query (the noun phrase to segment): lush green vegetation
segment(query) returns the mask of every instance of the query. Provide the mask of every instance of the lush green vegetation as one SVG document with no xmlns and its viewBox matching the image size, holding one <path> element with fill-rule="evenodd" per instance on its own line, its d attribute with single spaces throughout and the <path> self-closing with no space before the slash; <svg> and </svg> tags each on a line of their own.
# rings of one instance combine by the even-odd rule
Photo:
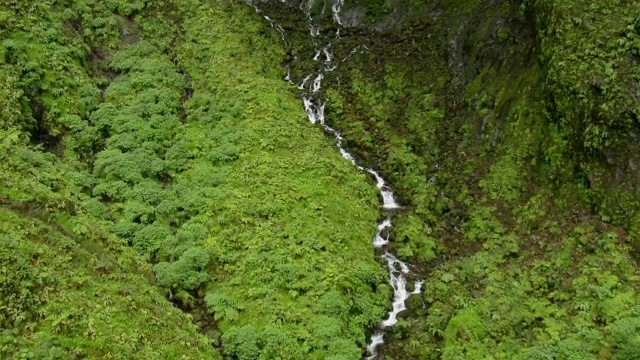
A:
<svg viewBox="0 0 640 360">
<path fill-rule="evenodd" d="M 389 293 L 383 268 L 375 261 L 371 241 L 379 213 L 375 187 L 335 151 L 330 140 L 307 121 L 296 94 L 283 81 L 279 62 L 285 57 L 278 35 L 268 30 L 251 8 L 241 4 L 183 0 L 163 3 L 76 0 L 2 5 L 2 133 L 2 260 L 3 358 L 215 358 L 215 344 L 231 358 L 359 359 L 368 330 L 381 319 Z M 196 333 L 191 318 L 210 339 Z M 171 306 L 170 300 L 187 314 Z"/>
<path fill-rule="evenodd" d="M 628 1 L 601 2 L 597 1 L 541 0 L 520 2 L 460 1 L 397 1 L 391 11 L 378 1 L 346 2 L 345 8 L 365 11 L 362 28 L 341 32 L 343 52 L 365 42 L 370 51 L 354 56 L 340 76 L 344 85 L 328 91 L 330 120 L 343 131 L 349 147 L 368 163 L 382 169 L 410 209 L 399 217 L 393 233 L 395 251 L 403 258 L 422 266 L 427 281 L 423 298 L 412 298 L 411 310 L 393 331 L 384 351 L 388 358 L 405 359 L 521 358 L 526 359 L 636 359 L 640 350 L 638 252 L 637 198 L 637 104 L 638 58 L 637 3 Z"/>
<path fill-rule="evenodd" d="M 107 0 L 47 0 L 35 2 L 0 1 L 0 146 L 0 359 L 134 358 L 360 359 L 368 332 L 382 318 L 390 291 L 370 244 L 380 213 L 372 180 L 345 161 L 319 129 L 308 124 L 295 88 L 283 81 L 283 61 L 291 61 L 295 78 L 312 68 L 306 17 L 276 1 L 264 7 L 284 24 L 298 59 L 289 59 L 279 36 L 247 5 L 229 1 L 171 0 L 166 2 Z M 640 277 L 636 263 L 640 249 L 637 134 L 640 43 L 639 5 L 632 1 L 541 0 L 512 2 L 476 1 L 374 1 L 346 2 L 345 11 L 363 15 L 361 27 L 344 29 L 332 48 L 337 57 L 347 56 L 355 46 L 367 45 L 325 80 L 340 85 L 326 90 L 328 117 L 363 164 L 381 169 L 406 207 L 394 220 L 392 251 L 417 266 L 426 282 L 423 297 L 411 297 L 409 310 L 388 334 L 384 352 L 389 359 L 636 359 L 640 351 Z"/>
<path fill-rule="evenodd" d="M 81 358 L 104 359 L 140 358 L 176 359 L 217 358 L 207 339 L 198 333 L 189 316 L 170 305 L 151 283 L 153 276 L 149 265 L 118 238 L 108 232 L 109 223 L 91 215 L 76 197 L 73 185 L 68 183 L 69 172 L 55 156 L 25 143 L 19 133 L 2 130 L 0 219 L 2 225 L 0 255 L 0 285 L 2 332 L 0 336 L 0 356 L 7 359 L 66 359 Z"/>
</svg>

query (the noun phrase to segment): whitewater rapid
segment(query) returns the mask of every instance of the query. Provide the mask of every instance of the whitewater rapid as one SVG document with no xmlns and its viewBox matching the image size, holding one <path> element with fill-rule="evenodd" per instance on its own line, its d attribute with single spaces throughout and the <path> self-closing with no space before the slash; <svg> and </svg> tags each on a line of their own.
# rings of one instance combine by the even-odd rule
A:
<svg viewBox="0 0 640 360">
<path fill-rule="evenodd" d="M 384 329 L 393 326 L 398 322 L 398 315 L 406 309 L 406 301 L 411 295 L 420 294 L 424 282 L 420 280 L 414 282 L 414 291 L 407 291 L 407 275 L 411 274 L 410 267 L 385 249 L 389 242 L 389 230 L 392 226 L 393 211 L 402 208 L 396 200 L 392 189 L 378 172 L 373 169 L 360 166 L 352 154 L 343 147 L 343 138 L 340 132 L 325 123 L 325 106 L 326 100 L 319 95 L 326 72 L 334 71 L 343 62 L 348 60 L 359 51 L 367 50 L 365 46 L 355 48 L 342 60 L 336 61 L 332 51 L 331 39 L 322 38 L 320 25 L 314 23 L 312 18 L 308 14 L 309 22 L 309 32 L 314 44 L 318 44 L 320 40 L 324 40 L 326 44 L 316 48 L 312 60 L 317 63 L 316 71 L 305 75 L 297 86 L 301 91 L 303 107 L 310 122 L 323 127 L 326 132 L 335 138 L 335 143 L 342 156 L 360 170 L 371 174 L 375 180 L 382 199 L 381 207 L 387 216 L 378 226 L 373 241 L 373 246 L 382 252 L 381 258 L 385 261 L 389 274 L 389 283 L 393 290 L 393 300 L 386 319 L 381 322 L 369 341 L 367 347 L 367 360 L 373 360 L 377 358 L 377 348 L 384 343 Z M 338 26 L 342 25 L 340 18 L 340 10 L 344 0 L 334 0 L 331 8 L 333 20 Z M 287 44 L 285 33 L 281 25 L 276 23 L 267 16 L 262 16 L 279 32 L 283 40 Z M 287 66 L 287 74 L 284 80 L 291 83 L 291 75 L 290 70 Z M 262 12 L 257 6 L 253 4 L 257 12 Z M 340 40 L 339 29 L 335 39 Z M 305 10 L 304 5 L 300 8 Z"/>
</svg>

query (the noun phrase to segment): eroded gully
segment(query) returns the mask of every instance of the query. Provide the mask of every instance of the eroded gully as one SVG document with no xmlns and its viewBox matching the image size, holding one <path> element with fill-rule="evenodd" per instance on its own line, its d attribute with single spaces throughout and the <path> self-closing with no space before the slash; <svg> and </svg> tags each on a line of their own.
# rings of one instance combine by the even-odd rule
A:
<svg viewBox="0 0 640 360">
<path fill-rule="evenodd" d="M 414 291 L 409 292 L 407 288 L 407 275 L 411 273 L 410 266 L 397 258 L 385 248 L 389 243 L 389 230 L 392 226 L 393 212 L 402 207 L 396 202 L 393 191 L 384 179 L 376 170 L 359 165 L 354 158 L 343 146 L 343 138 L 339 131 L 326 124 L 324 111 L 326 100 L 320 94 L 325 74 L 337 69 L 341 63 L 348 61 L 355 53 L 368 50 L 363 46 L 354 48 L 346 57 L 336 58 L 332 51 L 332 41 L 339 41 L 339 29 L 336 37 L 332 39 L 322 35 L 321 27 L 314 22 L 311 16 L 307 14 L 309 26 L 309 35 L 315 48 L 314 55 L 312 61 L 316 64 L 315 71 L 304 76 L 297 86 L 300 90 L 304 109 L 310 122 L 322 127 L 326 133 L 334 137 L 336 145 L 342 156 L 360 170 L 371 174 L 375 180 L 383 201 L 381 206 L 386 218 L 379 224 L 372 245 L 381 252 L 381 257 L 385 262 L 389 272 L 389 282 L 393 290 L 393 300 L 387 318 L 380 323 L 368 342 L 366 360 L 373 360 L 378 357 L 377 348 L 384 343 L 384 332 L 386 328 L 393 326 L 397 323 L 399 313 L 406 310 L 405 302 L 412 295 L 420 293 L 423 281 L 415 281 Z M 341 24 L 340 11 L 343 0 L 334 0 L 331 10 L 333 20 L 340 29 Z M 262 15 L 280 34 L 283 41 L 288 45 L 285 32 L 281 25 L 266 15 Z M 289 67 L 284 81 L 292 82 Z M 262 13 L 257 3 L 250 3 L 258 13 Z M 307 3 L 303 2 L 301 8 L 304 12 Z"/>
</svg>

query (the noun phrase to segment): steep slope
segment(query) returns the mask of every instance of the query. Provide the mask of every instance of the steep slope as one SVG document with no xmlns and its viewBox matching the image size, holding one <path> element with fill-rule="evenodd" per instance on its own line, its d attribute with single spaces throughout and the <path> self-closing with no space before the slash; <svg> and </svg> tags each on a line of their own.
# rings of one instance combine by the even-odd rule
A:
<svg viewBox="0 0 640 360">
<path fill-rule="evenodd" d="M 153 274 L 149 266 L 120 240 L 109 234 L 105 222 L 88 214 L 74 198 L 65 178 L 69 173 L 60 169 L 61 165 L 58 160 L 24 144 L 17 133 L 3 131 L 1 145 L 0 226 L 0 296 L 2 328 L 0 356 L 6 359 L 73 359 L 77 358 L 94 359 L 212 359 L 219 358 L 207 339 L 198 333 L 189 316 L 174 307 L 163 298 L 152 284 Z"/>
<path fill-rule="evenodd" d="M 426 308 L 418 302 L 397 338 L 403 340 L 390 346 L 399 358 L 477 358 L 489 356 L 515 358 L 633 358 L 638 350 L 638 271 L 631 253 L 636 234 L 627 232 L 636 211 L 636 188 L 633 169 L 633 142 L 628 131 L 637 128 L 632 115 L 637 106 L 631 91 L 638 68 L 633 59 L 631 22 L 638 6 L 632 3 L 531 2 L 520 4 L 482 2 L 430 4 L 433 17 L 422 30 L 404 41 L 405 46 L 416 42 L 413 68 L 407 68 L 407 60 L 389 56 L 380 67 L 382 75 L 361 90 L 361 78 L 353 77 L 356 100 L 373 102 L 372 93 L 390 104 L 402 104 L 397 108 L 373 117 L 394 124 L 384 134 L 390 146 L 387 154 L 379 154 L 415 208 L 424 225 L 442 236 L 444 249 L 425 289 Z M 411 106 L 428 92 L 446 115 L 442 121 L 421 120 L 430 110 L 411 112 Z M 414 182 L 429 186 L 429 178 L 438 190 L 425 202 Z M 398 232 L 395 239 L 410 245 L 420 232 Z M 377 50 L 389 54 L 388 46 Z M 429 36 L 440 45 L 430 45 Z M 426 205 L 432 210 L 420 215 Z M 395 52 L 406 54 L 406 47 Z"/>
<path fill-rule="evenodd" d="M 58 7 L 49 2 L 25 3 L 2 3 L 1 52 L 2 92 L 0 144 L 0 315 L 2 330 L 0 334 L 0 357 L 4 359 L 116 359 L 129 358 L 152 359 L 212 359 L 219 358 L 207 339 L 198 333 L 189 316 L 175 308 L 160 295 L 153 283 L 151 268 L 121 240 L 108 233 L 109 223 L 87 212 L 92 203 L 79 195 L 78 186 L 86 180 L 86 173 L 77 170 L 73 161 L 66 162 L 44 149 L 60 152 L 55 140 L 60 134 L 60 123 L 68 123 L 87 113 L 98 100 L 100 92 L 82 65 L 86 60 L 79 35 L 69 36 Z M 85 13 L 87 22 L 93 19 Z"/>
<path fill-rule="evenodd" d="M 609 1 L 510 1 L 345 1 L 341 9 L 340 48 L 332 48 L 337 57 L 354 55 L 333 77 L 333 88 L 325 92 L 329 125 L 341 130 L 347 146 L 364 162 L 383 171 L 409 209 L 392 232 L 392 244 L 404 260 L 422 264 L 426 281 L 423 301 L 416 299 L 382 352 L 396 359 L 425 358 L 603 358 L 632 359 L 638 351 L 639 281 L 637 266 L 637 145 L 634 138 L 637 128 L 637 2 Z M 274 5 L 270 16 L 303 33 L 289 7 Z M 331 1 L 301 2 L 314 18 L 331 18 Z M 291 59 L 294 80 L 301 80 L 295 68 L 304 68 L 299 59 Z M 299 55 L 308 45 L 299 40 L 291 46 Z M 337 27 L 324 25 L 329 33 Z M 294 10 L 301 4 L 292 0 Z"/>
<path fill-rule="evenodd" d="M 418 265 L 425 280 L 423 296 L 411 298 L 409 309 L 385 340 L 385 358 L 412 359 L 508 358 L 537 359 L 635 359 L 640 351 L 640 298 L 637 172 L 639 9 L 636 1 L 447 1 L 401 0 L 264 2 L 264 10 L 286 28 L 289 49 L 284 49 L 279 34 L 246 4 L 226 1 L 173 0 L 164 2 L 108 0 L 51 0 L 34 2 L 0 1 L 0 278 L 1 358 L 220 358 L 211 345 L 233 359 L 356 359 L 362 357 L 367 333 L 382 319 L 390 290 L 370 244 L 379 216 L 375 188 L 369 179 L 341 157 L 328 137 L 307 122 L 296 88 L 283 81 L 287 67 L 298 84 L 313 66 L 314 44 L 309 44 L 307 13 L 322 23 L 323 36 L 341 39 L 332 46 L 333 57 L 348 60 L 325 78 L 319 96 L 327 99 L 327 118 L 362 165 L 382 169 L 405 207 L 394 221 L 390 246 L 402 259 Z"/>
<path fill-rule="evenodd" d="M 2 5 L 2 69 L 6 80 L 2 85 L 2 141 L 12 162 L 5 163 L 1 185 L 5 208 L 3 225 L 6 263 L 17 266 L 6 271 L 25 272 L 24 286 L 42 273 L 60 275 L 55 300 L 28 302 L 30 325 L 12 335 L 17 345 L 6 348 L 7 357 L 30 351 L 38 358 L 54 333 L 61 347 L 59 357 L 128 358 L 216 358 L 185 316 L 158 297 L 158 285 L 174 304 L 192 315 L 197 326 L 227 355 L 232 358 L 353 359 L 361 357 L 368 330 L 382 318 L 389 293 L 383 268 L 375 261 L 371 243 L 379 216 L 376 190 L 370 179 L 345 161 L 322 132 L 308 124 L 300 102 L 290 86 L 281 80 L 285 72 L 279 65 L 285 55 L 277 33 L 264 25 L 250 7 L 238 3 L 177 0 L 164 3 L 72 0 Z M 7 277 L 8 291 L 2 293 L 2 301 L 12 306 L 19 284 Z M 39 262 L 37 272 L 24 269 L 31 261 Z M 153 277 L 140 258 L 153 265 Z M 10 330 L 14 316 L 3 325 Z M 168 311 L 167 319 L 153 318 Z M 69 309 L 58 310 L 65 301 Z M 32 229 L 18 236 L 22 228 Z"/>
</svg>

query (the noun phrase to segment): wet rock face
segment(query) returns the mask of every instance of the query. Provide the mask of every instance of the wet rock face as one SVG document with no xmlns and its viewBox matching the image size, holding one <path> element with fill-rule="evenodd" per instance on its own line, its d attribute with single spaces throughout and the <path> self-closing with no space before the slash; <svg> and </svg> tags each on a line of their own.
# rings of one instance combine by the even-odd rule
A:
<svg viewBox="0 0 640 360">
<path fill-rule="evenodd" d="M 340 15 L 343 26 L 348 27 L 356 27 L 362 24 L 367 14 L 366 9 L 362 7 L 357 7 L 349 9 L 343 10 Z"/>
<path fill-rule="evenodd" d="M 278 1 L 270 0 L 248 0 L 250 4 L 259 5 L 260 8 L 264 8 L 266 5 L 273 6 L 277 3 L 286 5 L 290 8 L 299 10 L 301 17 L 305 18 L 310 17 L 316 20 L 330 20 L 333 16 L 334 12 L 333 9 L 335 6 L 338 11 L 341 6 L 342 2 L 337 0 L 282 0 Z"/>
<path fill-rule="evenodd" d="M 380 237 L 384 239 L 389 239 L 390 233 L 389 235 L 389 231 L 387 228 L 383 228 L 380 233 Z"/>
<path fill-rule="evenodd" d="M 398 0 L 368 0 L 364 1 L 356 0 L 283 0 L 279 1 L 267 0 L 248 0 L 253 4 L 260 4 L 261 9 L 267 3 L 276 3 L 285 4 L 291 8 L 300 10 L 301 16 L 310 17 L 317 21 L 336 19 L 336 14 L 339 13 L 339 23 L 343 28 L 365 27 L 380 31 L 398 30 L 406 26 L 412 19 L 419 18 L 424 19 L 427 14 L 426 8 L 433 9 L 432 5 L 426 6 L 413 4 L 409 6 L 406 1 Z"/>
</svg>

